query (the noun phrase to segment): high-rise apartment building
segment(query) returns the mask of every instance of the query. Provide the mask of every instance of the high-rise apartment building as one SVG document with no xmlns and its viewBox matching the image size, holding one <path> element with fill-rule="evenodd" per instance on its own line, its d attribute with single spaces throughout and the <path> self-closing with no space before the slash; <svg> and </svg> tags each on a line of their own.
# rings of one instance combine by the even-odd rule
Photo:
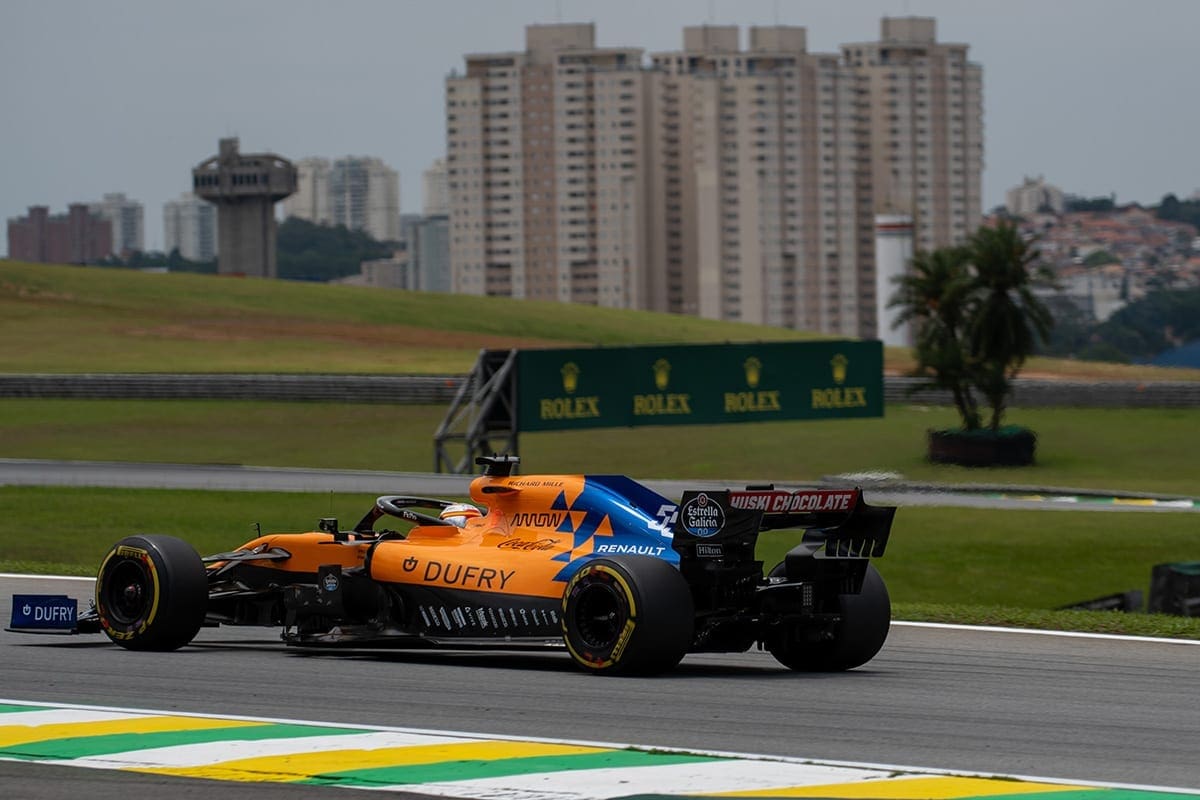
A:
<svg viewBox="0 0 1200 800">
<path fill-rule="evenodd" d="M 842 45 L 843 61 L 864 75 L 868 102 L 871 149 L 871 178 L 876 212 L 883 214 L 900 214 L 913 217 L 915 249 L 925 251 L 962 242 L 980 223 L 982 207 L 981 182 L 983 161 L 982 68 L 967 60 L 968 45 L 936 42 L 936 20 L 925 17 L 882 18 L 880 41 Z"/>
<path fill-rule="evenodd" d="M 164 237 L 164 252 L 169 253 L 177 249 L 181 256 L 189 261 L 204 262 L 212 261 L 217 256 L 218 228 L 217 207 L 190 192 L 184 192 L 177 200 L 164 202 L 163 213 Z"/>
<path fill-rule="evenodd" d="M 400 237 L 400 193 L 398 173 L 378 158 L 360 157 L 346 157 L 332 161 L 322 158 L 305 158 L 296 164 L 298 176 L 296 193 L 284 201 L 284 213 L 316 224 L 345 226 L 349 229 L 363 231 L 379 241 L 398 241 Z"/>
<path fill-rule="evenodd" d="M 87 204 L 71 203 L 66 214 L 50 215 L 48 206 L 29 206 L 27 216 L 7 219 L 8 258 L 21 261 L 66 264 L 87 264 L 99 262 L 112 254 L 112 227 L 107 220 L 90 211 Z"/>
<path fill-rule="evenodd" d="M 416 288 L 422 291 L 437 292 L 449 292 L 451 284 L 451 274 L 449 260 L 449 226 L 448 217 L 443 214 L 424 216 L 412 227 L 408 240 L 409 253 L 416 275 Z"/>
<path fill-rule="evenodd" d="M 376 158 L 347 157 L 333 161 L 329 175 L 329 209 L 334 224 L 341 224 L 352 230 L 364 230 L 378 241 L 399 241 L 400 202 L 398 173 Z"/>
<path fill-rule="evenodd" d="M 144 250 L 144 209 L 141 203 L 127 198 L 123 193 L 105 193 L 101 201 L 88 204 L 91 212 L 108 221 L 112 227 L 112 252 L 118 255 Z"/>
<path fill-rule="evenodd" d="M 447 168 L 445 159 L 438 157 L 422 174 L 422 212 L 423 216 L 448 215 L 450 202 L 449 197 Z"/>
<path fill-rule="evenodd" d="M 465 75 L 451 75 L 446 81 L 447 167 L 451 213 L 450 254 L 453 291 L 633 308 L 647 306 L 646 279 L 649 270 L 647 136 L 651 73 L 642 66 L 642 50 L 631 48 L 597 48 L 592 24 L 528 25 L 525 51 L 467 55 Z"/>
<path fill-rule="evenodd" d="M 657 207 L 653 228 L 662 233 L 666 310 L 714 318 L 859 336 L 874 333 L 874 246 L 866 140 L 858 75 L 834 54 L 808 54 L 805 28 L 792 26 L 750 27 L 748 49 L 741 50 L 737 26 L 698 26 L 684 29 L 684 50 L 652 55 L 659 76 L 656 83 L 654 168 Z"/>
<path fill-rule="evenodd" d="M 1021 185 L 1007 190 L 1005 208 L 1011 215 L 1024 216 L 1046 211 L 1057 214 L 1063 213 L 1065 206 L 1065 196 L 1061 189 L 1045 182 L 1042 176 L 1035 178 L 1026 176 Z"/>
<path fill-rule="evenodd" d="M 317 224 L 331 224 L 332 218 L 329 207 L 329 183 L 330 163 L 328 159 L 320 158 L 306 158 L 295 162 L 297 173 L 297 187 L 295 193 L 283 200 L 284 216 L 293 216 Z"/>
<path fill-rule="evenodd" d="M 809 53 L 804 27 L 752 26 L 744 49 L 737 26 L 686 27 L 681 51 L 654 53 L 648 65 L 637 48 L 597 48 L 592 24 L 529 25 L 524 51 L 467 55 L 465 74 L 447 78 L 446 102 L 452 291 L 650 309 L 854 336 L 876 336 L 875 214 L 900 214 L 913 218 L 915 247 L 928 249 L 962 241 L 978 225 L 981 214 L 982 132 L 981 69 L 966 60 L 967 45 L 937 43 L 932 18 L 884 18 L 880 42 L 844 45 L 840 53 Z"/>
</svg>

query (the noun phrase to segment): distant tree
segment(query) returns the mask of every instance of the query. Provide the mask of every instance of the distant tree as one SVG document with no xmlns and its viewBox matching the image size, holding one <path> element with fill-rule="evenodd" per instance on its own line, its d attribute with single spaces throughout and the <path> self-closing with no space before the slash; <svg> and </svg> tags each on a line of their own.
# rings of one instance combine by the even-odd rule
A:
<svg viewBox="0 0 1200 800">
<path fill-rule="evenodd" d="M 1083 259 L 1083 265 L 1087 267 L 1092 268 L 1114 263 L 1121 263 L 1121 260 L 1107 250 L 1101 249 L 1093 252 Z"/>
<path fill-rule="evenodd" d="M 1070 212 L 1101 212 L 1112 211 L 1115 207 L 1115 196 L 1087 198 L 1068 194 L 1064 200 L 1064 210 Z"/>
<path fill-rule="evenodd" d="M 1078 356 L 1081 360 L 1117 363 L 1131 363 L 1130 357 L 1112 345 L 1104 342 L 1089 344 L 1079 351 Z"/>
<path fill-rule="evenodd" d="M 919 373 L 932 375 L 931 385 L 951 391 L 965 431 L 981 427 L 980 412 L 972 390 L 977 389 L 986 399 L 991 411 L 989 428 L 998 433 L 1014 379 L 1039 340 L 1047 341 L 1054 321 L 1050 311 L 1033 293 L 1035 283 L 1049 280 L 1048 272 L 1036 266 L 1039 256 L 1032 243 L 1022 237 L 1016 225 L 1004 220 L 994 227 L 981 226 L 964 246 L 938 249 L 930 253 L 919 253 L 912 259 L 910 271 L 896 280 L 898 289 L 888 305 L 900 309 L 896 325 L 911 323 L 915 329 L 914 348 Z"/>
<path fill-rule="evenodd" d="M 212 274 L 217 272 L 217 261 L 191 261 L 183 257 L 176 247 L 169 254 L 158 251 L 131 251 L 124 258 L 114 255 L 101 262 L 101 266 L 112 266 L 139 269 L 164 268 L 171 271 L 203 273 Z"/>
<path fill-rule="evenodd" d="M 1039 343 L 1036 354 L 1069 358 L 1084 358 L 1083 352 L 1088 349 L 1096 324 L 1094 317 L 1070 298 L 1061 294 L 1054 294 L 1043 298 L 1043 303 L 1049 310 L 1054 320 L 1054 325 L 1048 340 Z"/>
<path fill-rule="evenodd" d="M 898 289 L 888 306 L 900 309 L 894 327 L 910 323 L 915 331 L 914 350 L 919 374 L 933 375 L 928 385 L 951 392 L 964 429 L 974 430 L 980 427 L 980 414 L 972 390 L 973 378 L 971 364 L 964 343 L 972 285 L 972 279 L 967 267 L 969 254 L 965 248 L 943 248 L 930 252 L 918 252 L 913 258 L 908 272 L 897 279 Z"/>
<path fill-rule="evenodd" d="M 967 325 L 967 339 L 969 356 L 974 365 L 976 386 L 987 399 L 992 410 L 990 426 L 994 432 L 999 430 L 1011 389 L 1011 384 L 1027 358 L 1035 352 L 1037 339 L 1047 340 L 1054 322 L 1050 312 L 1032 291 L 1037 282 L 1050 282 L 1049 272 L 1036 266 L 1040 256 L 1032 242 L 1023 238 L 1015 225 L 1002 222 L 994 227 L 982 226 L 970 237 L 967 248 L 973 272 L 971 308 Z"/>
<path fill-rule="evenodd" d="M 292 280 L 327 281 L 358 274 L 362 261 L 386 258 L 392 255 L 392 246 L 378 242 L 364 232 L 350 230 L 343 226 L 322 226 L 290 216 L 279 226 L 277 242 L 277 269 L 279 277 Z"/>
<path fill-rule="evenodd" d="M 1163 197 L 1157 210 L 1156 215 L 1158 218 L 1166 220 L 1176 220 L 1180 219 L 1181 211 L 1181 203 L 1173 193 L 1169 193 Z"/>
<path fill-rule="evenodd" d="M 1129 360 L 1148 360 L 1181 342 L 1188 342 L 1200 339 L 1200 289 L 1155 291 L 1143 298 L 1120 309 L 1093 331 L 1093 340 L 1121 353 Z"/>
<path fill-rule="evenodd" d="M 1200 230 L 1200 200 L 1187 200 L 1181 201 L 1173 194 L 1166 194 L 1155 211 L 1156 217 L 1163 220 L 1185 222 Z"/>
</svg>

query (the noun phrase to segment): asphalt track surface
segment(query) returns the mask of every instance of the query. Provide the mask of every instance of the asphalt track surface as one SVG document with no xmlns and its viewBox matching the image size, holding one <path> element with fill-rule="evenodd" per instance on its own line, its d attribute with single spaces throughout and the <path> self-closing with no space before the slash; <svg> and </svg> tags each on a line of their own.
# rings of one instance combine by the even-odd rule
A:
<svg viewBox="0 0 1200 800">
<path fill-rule="evenodd" d="M 765 653 L 689 656 L 675 673 L 655 678 L 603 678 L 578 672 L 563 652 L 301 651 L 283 647 L 274 629 L 204 629 L 194 644 L 173 654 L 133 653 L 110 644 L 103 636 L 73 637 L 0 634 L 0 697 L 18 700 L 394 726 L 499 735 L 544 737 L 714 750 L 1076 780 L 1200 789 L 1200 715 L 1197 711 L 1200 646 L 1187 643 L 897 625 L 880 655 L 863 668 L 840 674 L 795 674 L 782 669 Z M 0 762 L 4 797 L 76 798 L 82 778 L 89 780 L 87 797 L 127 797 L 169 791 L 181 796 L 274 797 L 269 788 L 108 773 Z M 87 600 L 92 589 L 89 581 L 0 577 L 0 615 L 7 622 L 12 593 L 61 593 Z M 316 790 L 310 795 L 289 787 L 296 797 L 346 797 L 345 790 Z"/>
<path fill-rule="evenodd" d="M 30 459 L 0 459 L 0 485 L 227 490 L 248 490 L 294 492 L 336 492 L 446 496 L 466 496 L 471 476 L 420 473 L 263 467 L 230 465 L 149 464 L 125 462 L 61 461 Z M 1083 504 L 1055 502 L 1081 490 L 1052 490 L 1036 487 L 1007 488 L 989 487 L 964 488 L 906 484 L 875 485 L 861 481 L 867 501 L 879 505 L 910 505 L 990 508 L 1080 510 L 1164 513 L 1179 512 L 1200 512 L 1200 502 L 1188 499 L 1186 508 L 1166 504 L 1172 498 L 1159 498 L 1144 505 Z M 744 486 L 746 481 L 676 480 L 650 480 L 641 481 L 667 498 L 677 498 L 686 490 L 716 490 Z M 838 485 L 855 485 L 854 480 L 837 480 Z M 1044 495 L 1032 500 L 1030 495 Z"/>
<path fill-rule="evenodd" d="M 134 654 L 113 647 L 103 637 L 51 638 L 0 633 L 0 696 L 11 699 L 397 726 L 520 736 L 554 737 L 1069 779 L 1200 788 L 1195 742 L 1200 741 L 1196 678 L 1200 647 L 1183 644 L 896 626 L 883 652 L 865 668 L 839 675 L 793 675 L 763 654 L 690 656 L 673 675 L 651 679 L 605 679 L 577 673 L 562 653 L 394 652 L 307 653 L 283 648 L 273 629 L 205 629 L 195 645 L 175 654 Z M 257 468 L 232 465 L 166 465 L 0 459 L 0 484 L 465 495 L 468 477 L 425 474 Z M 0 761 L 2 795 L 15 798 L 124 798 L 172 793 L 181 797 L 344 798 L 346 789 L 218 783 Z M 868 489 L 868 500 L 879 504 L 1048 508 L 1047 502 L 997 497 L 985 492 L 950 492 L 932 487 Z M 7 622 L 12 593 L 66 593 L 87 600 L 89 583 L 0 577 L 0 618 Z M 663 495 L 678 496 L 684 488 L 724 488 L 717 482 L 646 481 Z"/>
</svg>

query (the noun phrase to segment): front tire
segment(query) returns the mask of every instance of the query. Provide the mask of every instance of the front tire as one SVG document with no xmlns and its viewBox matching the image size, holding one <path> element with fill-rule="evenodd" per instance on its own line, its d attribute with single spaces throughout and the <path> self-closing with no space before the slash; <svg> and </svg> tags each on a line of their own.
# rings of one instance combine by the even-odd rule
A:
<svg viewBox="0 0 1200 800">
<path fill-rule="evenodd" d="M 884 581 L 873 565 L 868 564 L 860 593 L 839 595 L 839 610 L 842 619 L 834 626 L 832 639 L 813 642 L 797 636 L 783 636 L 778 641 L 768 644 L 768 649 L 781 664 L 796 671 L 842 671 L 852 669 L 870 661 L 881 649 L 890 629 L 891 608 L 889 595 Z M 781 564 L 771 571 L 772 576 L 783 574 Z"/>
<path fill-rule="evenodd" d="M 159 535 L 138 535 L 124 538 L 110 549 L 102 563 L 96 580 L 96 605 L 102 630 L 115 643 L 129 650 L 173 651 L 187 644 L 196 636 L 205 619 L 208 596 L 208 584 L 204 563 L 191 545 L 175 537 Z"/>
<path fill-rule="evenodd" d="M 656 674 L 675 667 L 690 647 L 693 633 L 694 613 L 690 590 L 683 576 L 671 564 L 653 557 L 629 556 L 590 560 L 575 573 L 564 592 L 561 618 L 565 644 L 576 663 L 587 671 L 606 674 Z"/>
</svg>

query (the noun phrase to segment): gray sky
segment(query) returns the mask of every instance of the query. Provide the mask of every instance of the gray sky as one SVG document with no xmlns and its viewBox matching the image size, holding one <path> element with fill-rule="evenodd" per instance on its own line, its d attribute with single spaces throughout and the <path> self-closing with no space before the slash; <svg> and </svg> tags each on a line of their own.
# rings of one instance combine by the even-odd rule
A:
<svg viewBox="0 0 1200 800">
<path fill-rule="evenodd" d="M 420 172 L 444 152 L 444 76 L 463 65 L 463 53 L 523 50 L 524 25 L 537 22 L 596 22 L 598 46 L 641 46 L 647 53 L 681 48 L 683 26 L 697 23 L 806 25 L 810 52 L 836 52 L 841 43 L 876 40 L 882 15 L 936 16 L 939 40 L 968 43 L 970 57 L 984 68 L 985 136 L 984 206 L 991 209 L 1025 175 L 1040 175 L 1069 192 L 1154 204 L 1168 191 L 1184 197 L 1200 187 L 1199 0 L 591 0 L 343 0 L 206 0 L 197 3 L 166 0 L 0 0 L 0 216 L 13 218 L 35 203 L 63 212 L 68 202 L 99 199 L 104 192 L 122 191 L 145 204 L 147 247 L 162 245 L 161 204 L 190 189 L 190 168 L 216 152 L 218 138 L 237 134 L 244 152 L 270 150 L 287 157 L 377 155 L 400 172 L 403 211 L 420 211 Z"/>
</svg>

